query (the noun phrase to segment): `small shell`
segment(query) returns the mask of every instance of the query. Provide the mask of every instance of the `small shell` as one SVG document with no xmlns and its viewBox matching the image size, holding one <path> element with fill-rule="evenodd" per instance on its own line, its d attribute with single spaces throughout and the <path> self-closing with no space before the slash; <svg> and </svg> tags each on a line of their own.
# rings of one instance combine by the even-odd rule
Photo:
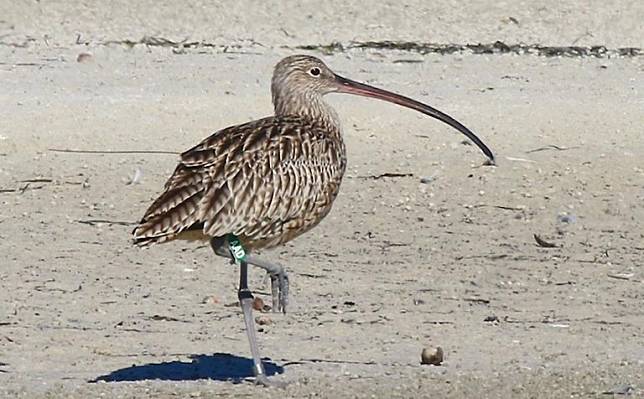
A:
<svg viewBox="0 0 644 399">
<path fill-rule="evenodd" d="M 271 306 L 266 305 L 262 299 L 258 297 L 255 297 L 253 301 L 253 309 L 257 311 L 263 312 L 267 312 L 271 310 Z"/>
</svg>

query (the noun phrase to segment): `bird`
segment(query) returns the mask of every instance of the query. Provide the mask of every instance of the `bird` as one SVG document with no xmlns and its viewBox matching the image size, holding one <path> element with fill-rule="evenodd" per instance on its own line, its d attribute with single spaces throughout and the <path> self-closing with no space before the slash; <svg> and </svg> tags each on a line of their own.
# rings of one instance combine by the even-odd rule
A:
<svg viewBox="0 0 644 399">
<path fill-rule="evenodd" d="M 261 385 L 271 385 L 261 361 L 252 314 L 253 295 L 247 284 L 248 264 L 265 270 L 270 277 L 273 312 L 287 312 L 289 280 L 285 267 L 255 256 L 256 251 L 277 247 L 290 241 L 318 225 L 330 211 L 339 191 L 347 163 L 346 150 L 338 114 L 323 98 L 326 94 L 343 93 L 379 99 L 418 111 L 447 124 L 462 133 L 481 149 L 490 164 L 494 164 L 494 154 L 475 134 L 454 118 L 432 107 L 404 96 L 345 78 L 335 73 L 320 59 L 310 55 L 293 55 L 284 58 L 275 65 L 271 83 L 271 91 L 274 115 L 219 130 L 180 155 L 180 160 L 157 199 L 150 205 L 133 231 L 133 242 L 142 247 L 174 240 L 194 240 L 208 242 L 215 253 L 238 264 L 240 272 L 238 294 L 253 359 L 255 382 Z"/>
</svg>

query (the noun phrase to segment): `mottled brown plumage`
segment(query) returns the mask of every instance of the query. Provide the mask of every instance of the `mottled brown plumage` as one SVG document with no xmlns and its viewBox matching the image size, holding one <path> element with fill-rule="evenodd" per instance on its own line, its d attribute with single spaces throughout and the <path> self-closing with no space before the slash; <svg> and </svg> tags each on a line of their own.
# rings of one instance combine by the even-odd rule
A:
<svg viewBox="0 0 644 399">
<path fill-rule="evenodd" d="M 221 130 L 181 155 L 181 161 L 165 185 L 165 191 L 149 208 L 135 232 L 137 243 L 144 245 L 178 238 L 207 239 L 232 233 L 240 237 L 247 248 L 269 248 L 283 243 L 314 227 L 329 211 L 338 192 L 346 164 L 345 148 L 337 127 L 299 116 L 271 117 Z"/>
</svg>

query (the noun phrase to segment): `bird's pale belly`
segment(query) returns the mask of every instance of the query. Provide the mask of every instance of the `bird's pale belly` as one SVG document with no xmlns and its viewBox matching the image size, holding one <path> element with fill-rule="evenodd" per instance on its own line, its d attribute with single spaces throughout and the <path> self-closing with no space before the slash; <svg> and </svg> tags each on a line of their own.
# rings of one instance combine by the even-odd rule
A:
<svg viewBox="0 0 644 399">
<path fill-rule="evenodd" d="M 332 208 L 332 203 L 327 206 L 318 210 L 304 218 L 296 218 L 285 221 L 278 221 L 262 226 L 258 225 L 256 230 L 262 230 L 265 234 L 249 235 L 241 234 L 240 238 L 245 247 L 249 249 L 266 249 L 278 246 L 291 240 L 308 231 L 320 223 Z M 174 239 L 189 241 L 209 241 L 212 237 L 204 233 L 203 229 L 193 229 L 183 231 L 174 237 Z"/>
<path fill-rule="evenodd" d="M 283 244 L 303 234 L 319 224 L 329 212 L 333 206 L 331 202 L 323 208 L 319 208 L 301 218 L 294 218 L 289 220 L 276 222 L 268 227 L 267 234 L 253 235 L 241 235 L 240 237 L 245 246 L 251 249 L 266 249 L 275 247 Z"/>
</svg>

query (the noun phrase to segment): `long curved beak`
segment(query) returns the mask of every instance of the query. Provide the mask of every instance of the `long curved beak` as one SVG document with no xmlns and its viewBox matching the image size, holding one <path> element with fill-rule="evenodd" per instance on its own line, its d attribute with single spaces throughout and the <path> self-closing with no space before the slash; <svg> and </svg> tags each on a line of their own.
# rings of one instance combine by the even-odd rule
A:
<svg viewBox="0 0 644 399">
<path fill-rule="evenodd" d="M 462 124 L 450 116 L 434 108 L 404 96 L 351 80 L 335 74 L 338 92 L 357 95 L 379 99 L 413 109 L 447 124 L 462 133 L 478 146 L 488 159 L 491 164 L 494 164 L 495 158 L 491 150 L 471 131 Z"/>
</svg>

